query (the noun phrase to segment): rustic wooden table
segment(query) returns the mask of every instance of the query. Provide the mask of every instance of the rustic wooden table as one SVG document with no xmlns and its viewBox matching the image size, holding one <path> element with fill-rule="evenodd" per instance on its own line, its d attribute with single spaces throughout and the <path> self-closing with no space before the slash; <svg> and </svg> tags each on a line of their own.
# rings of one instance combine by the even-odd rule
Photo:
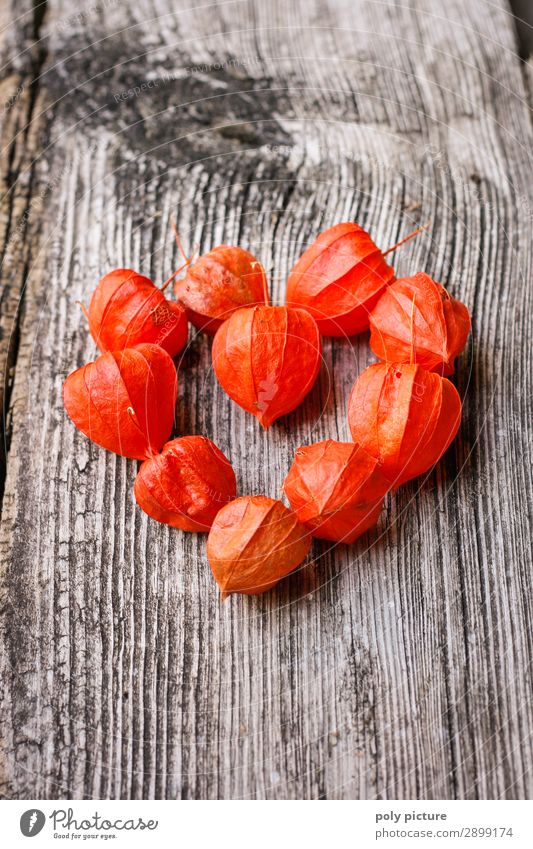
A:
<svg viewBox="0 0 533 849">
<path fill-rule="evenodd" d="M 522 798 L 531 794 L 531 596 L 532 476 L 531 455 L 532 339 L 531 235 L 533 214 L 531 68 L 518 60 L 516 29 L 506 0 L 271 0 L 119 0 L 22 2 L 2 6 L 2 288 L 1 339 L 5 433 L 1 544 L 2 568 L 2 794 L 14 798 Z M 205 557 L 205 536 L 185 535 L 151 521 L 135 507 L 131 491 L 137 465 L 100 450 L 74 429 L 61 406 L 61 384 L 67 373 L 96 355 L 80 307 L 104 271 L 125 264 L 162 281 L 179 262 L 168 222 L 174 215 L 185 243 L 206 250 L 221 242 L 239 243 L 255 252 L 272 272 L 273 301 L 282 302 L 287 272 L 308 241 L 335 221 L 357 219 L 384 248 L 429 218 L 433 227 L 395 255 L 398 274 L 426 269 L 469 305 L 474 319 L 473 335 L 457 369 L 456 384 L 464 400 L 464 422 L 453 447 L 434 471 L 390 496 L 377 532 L 348 548 L 316 543 L 313 561 L 270 593 L 258 598 L 234 597 L 222 606 Z M 326 340 L 321 380 L 301 408 L 266 433 L 223 394 L 212 373 L 208 338 L 193 338 L 181 370 L 176 432 L 207 434 L 232 458 L 241 492 L 277 495 L 296 446 L 328 437 L 348 439 L 345 405 L 352 381 L 371 359 L 367 335 L 345 342 Z"/>
</svg>

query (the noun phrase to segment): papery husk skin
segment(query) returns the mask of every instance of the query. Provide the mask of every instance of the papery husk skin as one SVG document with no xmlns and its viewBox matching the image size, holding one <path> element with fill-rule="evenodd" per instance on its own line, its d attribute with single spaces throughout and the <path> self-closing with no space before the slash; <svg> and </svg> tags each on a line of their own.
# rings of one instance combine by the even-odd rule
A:
<svg viewBox="0 0 533 849">
<path fill-rule="evenodd" d="M 300 258 L 290 273 L 287 283 L 286 300 L 288 305 L 307 309 L 316 320 L 320 333 L 325 336 L 351 336 L 365 331 L 369 325 L 369 314 L 386 288 L 394 279 L 394 270 L 386 262 L 382 253 L 365 230 L 352 221 L 335 225 L 321 233 Z"/>
<path fill-rule="evenodd" d="M 383 474 L 396 486 L 427 472 L 443 455 L 456 435 L 461 419 L 461 401 L 456 389 L 450 381 L 417 365 L 380 363 L 367 368 L 355 382 L 349 401 L 348 416 L 352 439 L 380 461 Z"/>
<path fill-rule="evenodd" d="M 116 269 L 103 277 L 94 291 L 87 314 L 91 333 L 97 345 L 103 352 L 120 350 L 143 343 L 158 344 L 173 358 L 184 348 L 188 338 L 188 323 L 185 310 L 180 304 L 167 300 L 163 292 L 148 278 L 130 269 Z"/>
<path fill-rule="evenodd" d="M 122 351 L 105 353 L 92 362 L 69 374 L 63 385 L 63 398 L 65 409 L 76 427 L 97 444 L 114 453 L 133 459 L 144 460 L 161 450 L 172 431 L 177 393 L 177 376 L 174 364 L 167 352 L 158 345 L 144 344 Z"/>
<path fill-rule="evenodd" d="M 212 350 L 213 367 L 221 385 L 229 396 L 244 409 L 256 417 L 266 430 L 276 419 L 296 408 L 311 389 L 319 373 L 321 358 L 321 344 L 320 335 L 314 319 L 304 310 L 262 305 L 238 310 L 221 326 L 214 339 Z"/>
<path fill-rule="evenodd" d="M 382 509 L 384 497 L 392 485 L 382 473 L 379 461 L 357 444 L 328 440 L 299 448 L 284 483 L 284 489 L 293 510 L 302 524 L 316 537 L 338 542 L 351 543 L 376 524 Z"/>
<path fill-rule="evenodd" d="M 280 502 L 263 496 L 245 496 L 231 502 L 219 511 L 213 523 L 207 542 L 207 555 L 214 576 L 220 588 L 223 599 L 232 593 L 259 594 L 268 590 L 297 567 L 308 554 L 311 543 L 311 536 L 301 524 L 293 512 Z"/>
<path fill-rule="evenodd" d="M 237 309 L 258 304 L 264 302 L 263 273 L 259 263 L 251 253 L 240 247 L 221 245 L 202 256 L 189 267 L 184 277 L 174 283 L 174 292 L 178 300 L 186 309 L 188 318 L 197 329 L 213 335 L 219 328 Z"/>
<path fill-rule="evenodd" d="M 174 439 L 164 445 L 161 453 L 144 462 L 140 467 L 135 481 L 134 492 L 138 504 L 151 518 L 185 531 L 204 532 L 209 530 L 218 511 L 236 497 L 236 478 L 230 462 L 212 441 L 202 436 L 187 436 Z"/>
<path fill-rule="evenodd" d="M 370 346 L 377 357 L 386 362 L 415 362 L 429 371 L 436 371 L 443 376 L 453 374 L 455 357 L 464 349 L 471 327 L 471 321 L 468 309 L 463 303 L 452 298 L 443 286 L 424 273 L 419 273 L 413 276 L 398 279 L 387 288 L 370 314 Z"/>
</svg>

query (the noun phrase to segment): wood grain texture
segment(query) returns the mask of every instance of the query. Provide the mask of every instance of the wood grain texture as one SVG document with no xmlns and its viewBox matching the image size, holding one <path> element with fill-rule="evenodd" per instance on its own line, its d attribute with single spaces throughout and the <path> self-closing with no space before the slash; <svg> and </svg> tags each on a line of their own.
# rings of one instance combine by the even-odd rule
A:
<svg viewBox="0 0 533 849">
<path fill-rule="evenodd" d="M 532 129 L 524 71 L 517 57 L 514 26 L 504 0 L 459 0 L 398 3 L 381 0 L 222 0 L 217 4 L 167 0 L 101 0 L 96 11 L 51 1 L 39 33 L 48 54 L 37 84 L 46 104 L 29 115 L 28 139 L 40 120 L 48 133 L 34 167 L 36 184 L 47 190 L 32 242 L 10 402 L 12 423 L 2 519 L 2 794 L 14 798 L 523 798 L 531 795 L 531 597 L 529 589 L 532 527 L 531 400 L 532 396 L 531 191 Z M 342 219 L 357 219 L 384 248 L 430 217 L 434 226 L 395 256 L 398 274 L 425 269 L 469 305 L 475 321 L 471 343 L 459 363 L 456 383 L 464 400 L 464 421 L 455 444 L 434 472 L 389 496 L 378 531 L 348 548 L 315 543 L 313 560 L 268 595 L 220 602 L 205 556 L 205 536 L 179 533 L 149 520 L 133 503 L 135 464 L 102 451 L 73 429 L 62 408 L 61 385 L 66 374 L 96 355 L 76 300 L 87 301 L 98 278 L 112 266 L 127 265 L 163 281 L 179 261 L 169 230 L 174 215 L 185 243 L 198 242 L 202 251 L 224 241 L 249 247 L 272 272 L 272 300 L 281 303 L 288 269 L 319 230 Z M 240 492 L 278 495 L 296 446 L 328 437 L 349 439 L 345 410 L 351 383 L 371 359 L 367 335 L 350 341 L 326 340 L 320 381 L 301 407 L 266 433 L 223 394 L 211 371 L 210 342 L 194 336 L 180 367 L 177 433 L 207 434 L 234 461 Z M 29 166 L 20 164 L 14 190 Z"/>
<path fill-rule="evenodd" d="M 0 319 L 0 407 L 2 411 L 3 437 L 0 446 L 0 495 L 3 491 L 5 479 L 5 458 L 8 450 L 11 430 L 9 403 L 20 337 L 19 332 L 23 291 L 28 270 L 34 261 L 40 228 L 39 217 L 42 212 L 42 201 L 36 166 L 46 127 L 45 97 L 37 82 L 45 57 L 45 50 L 36 37 L 38 19 L 30 3 L 19 4 L 17 17 L 14 3 L 6 2 L 0 13 L 0 191 L 2 202 L 0 209 L 0 237 L 2 285 Z"/>
</svg>

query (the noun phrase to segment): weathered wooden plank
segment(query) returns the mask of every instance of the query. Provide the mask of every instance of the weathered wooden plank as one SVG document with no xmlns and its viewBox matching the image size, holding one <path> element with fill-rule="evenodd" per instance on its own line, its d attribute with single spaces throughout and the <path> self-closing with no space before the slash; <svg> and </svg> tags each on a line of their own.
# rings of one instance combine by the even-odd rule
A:
<svg viewBox="0 0 533 849">
<path fill-rule="evenodd" d="M 16 12 L 13 4 L 9 2 L 2 7 L 0 22 L 0 196 L 2 200 L 0 215 L 1 276 L 2 280 L 0 318 L 0 406 L 2 413 L 2 438 L 0 448 L 0 498 L 3 491 L 5 476 L 5 455 L 10 441 L 9 399 L 19 343 L 18 330 L 26 273 L 36 254 L 36 243 L 42 209 L 42 176 L 36 164 L 46 130 L 45 95 L 41 92 L 37 81 L 45 56 L 44 50 L 35 35 L 39 20 L 31 2 L 19 3 Z"/>
<path fill-rule="evenodd" d="M 14 419 L 2 523 L 4 577 L 2 718 L 6 727 L 3 794 L 16 797 L 319 798 L 521 798 L 530 793 L 530 596 L 526 593 L 531 540 L 531 447 L 526 426 L 531 413 L 531 124 L 511 20 L 503 3 L 448 3 L 393 4 L 382 2 L 224 2 L 208 5 L 108 1 L 93 13 L 55 4 L 45 26 L 49 59 L 38 85 L 53 105 L 50 142 L 39 159 L 51 186 L 40 230 L 42 246 L 30 269 L 11 406 Z M 272 270 L 272 297 L 281 302 L 287 271 L 321 227 L 355 217 L 385 247 L 429 216 L 434 227 L 396 256 L 399 274 L 425 267 L 467 303 L 474 312 L 474 337 L 458 368 L 457 384 L 465 400 L 465 418 L 456 444 L 435 472 L 392 495 L 377 533 L 351 547 L 314 546 L 314 561 L 264 598 L 235 598 L 221 607 L 205 558 L 205 539 L 156 525 L 133 507 L 134 464 L 107 454 L 74 432 L 62 409 L 60 390 L 65 373 L 95 356 L 76 299 L 87 300 L 97 278 L 112 265 L 130 265 L 163 280 L 178 261 L 169 231 L 170 215 L 176 215 L 184 241 L 206 249 L 222 241 L 243 243 Z M 233 459 L 241 491 L 277 495 L 297 445 L 326 437 L 349 438 L 344 408 L 353 379 L 371 359 L 366 338 L 326 344 L 320 382 L 301 408 L 265 434 L 221 392 L 211 372 L 209 341 L 194 337 L 182 365 L 176 432 L 207 434 Z"/>
</svg>

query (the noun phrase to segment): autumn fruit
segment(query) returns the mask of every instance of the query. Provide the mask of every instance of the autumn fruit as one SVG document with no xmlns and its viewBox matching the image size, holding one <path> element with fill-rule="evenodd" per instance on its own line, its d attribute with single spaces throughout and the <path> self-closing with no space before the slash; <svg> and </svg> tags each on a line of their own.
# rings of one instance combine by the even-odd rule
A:
<svg viewBox="0 0 533 849">
<path fill-rule="evenodd" d="M 376 524 L 382 508 L 384 497 L 391 485 L 381 472 L 380 463 L 357 444 L 329 440 L 301 447 L 296 452 L 294 461 L 284 483 L 284 489 L 293 510 L 302 524 L 317 537 L 339 542 L 350 543 Z"/>
<path fill-rule="evenodd" d="M 91 333 L 97 345 L 103 352 L 120 350 L 143 343 L 157 344 L 164 348 L 171 357 L 175 357 L 185 346 L 188 336 L 188 324 L 185 310 L 180 304 L 167 300 L 164 294 L 164 289 L 181 269 L 175 272 L 160 289 L 148 278 L 130 269 L 116 269 L 105 275 L 98 284 L 92 296 L 89 308 L 86 312 Z"/>
<path fill-rule="evenodd" d="M 398 279 L 387 288 L 370 314 L 370 345 L 377 357 L 386 362 L 415 362 L 429 371 L 437 371 L 443 375 L 453 374 L 455 357 L 464 349 L 471 327 L 469 311 L 464 304 L 450 296 L 444 287 L 422 272 L 414 276 Z"/>
<path fill-rule="evenodd" d="M 296 408 L 311 389 L 319 373 L 321 358 L 321 339 L 316 323 L 307 310 L 270 306 L 265 282 L 265 301 L 263 305 L 237 310 L 218 330 L 212 345 L 212 358 L 215 374 L 226 393 L 241 407 L 256 417 L 265 430 L 278 418 Z"/>
<path fill-rule="evenodd" d="M 158 290 L 150 279 L 128 269 L 116 269 L 101 279 L 86 311 L 92 335 L 104 354 L 68 376 L 63 387 L 64 407 L 77 428 L 108 451 L 141 461 L 133 490 L 139 507 L 152 519 L 187 532 L 208 532 L 207 556 L 223 599 L 232 593 L 257 594 L 267 591 L 306 560 L 313 537 L 350 544 L 377 523 L 387 491 L 429 470 L 442 456 L 459 430 L 462 403 L 454 385 L 442 375 L 452 373 L 456 356 L 464 349 L 471 324 L 467 308 L 424 272 L 398 280 L 384 257 L 428 226 L 420 227 L 383 253 L 365 230 L 354 223 L 341 223 L 323 232 L 305 252 L 289 275 L 286 306 L 271 306 L 264 267 L 244 248 L 221 245 L 199 258 L 186 256 L 175 226 L 174 232 L 184 263 Z M 263 495 L 236 497 L 236 476 L 229 460 L 211 440 L 199 435 L 171 439 L 177 393 L 177 374 L 172 358 L 186 345 L 189 318 L 197 328 L 213 334 L 212 359 L 216 377 L 229 396 L 265 428 L 298 406 L 314 385 L 321 365 L 321 335 L 348 336 L 371 327 L 371 349 L 384 361 L 366 369 L 354 383 L 347 415 L 354 443 L 327 440 L 298 448 L 283 487 L 292 508 Z M 163 291 L 173 281 L 178 302 L 167 302 Z"/>
<path fill-rule="evenodd" d="M 351 336 L 368 328 L 368 315 L 387 285 L 394 279 L 394 271 L 385 261 L 381 252 L 364 229 L 355 223 L 349 222 L 335 225 L 321 233 L 300 258 L 289 275 L 286 296 L 288 305 L 306 308 L 316 320 L 321 334 L 328 336 Z"/>
<path fill-rule="evenodd" d="M 174 283 L 174 292 L 178 300 L 186 309 L 189 320 L 198 329 L 213 335 L 225 320 L 240 307 L 251 306 L 263 302 L 263 276 L 258 262 L 251 253 L 240 247 L 221 245 L 201 256 L 190 265 L 185 276 Z"/>
<path fill-rule="evenodd" d="M 263 496 L 245 496 L 232 501 L 217 513 L 208 537 L 207 552 L 209 563 L 224 598 L 233 593 L 254 594 L 263 593 L 296 568 L 308 554 L 312 537 L 300 523 L 294 513 L 279 501 Z"/>
<path fill-rule="evenodd" d="M 187 436 L 175 439 L 165 444 L 161 453 L 142 463 L 135 480 L 134 491 L 137 503 L 151 518 L 185 531 L 208 531 L 216 515 L 221 508 L 236 497 L 236 478 L 230 462 L 212 441 L 202 436 Z"/>
<path fill-rule="evenodd" d="M 383 252 L 377 246 L 366 231 L 354 222 L 344 222 L 336 225 L 322 232 L 306 250 L 291 271 L 287 283 L 286 301 L 289 306 L 305 308 L 312 314 L 318 325 L 320 333 L 325 336 L 353 336 L 369 328 L 369 314 L 386 288 L 395 278 L 394 269 L 385 261 L 385 257 L 426 228 L 430 222 L 420 227 Z"/>
<path fill-rule="evenodd" d="M 164 349 L 155 344 L 143 344 L 117 352 L 108 352 L 70 374 L 63 384 L 63 398 L 65 409 L 76 427 L 97 444 L 110 451 L 133 459 L 144 460 L 161 450 L 172 430 L 177 392 L 177 374 L 172 360 Z"/>
<path fill-rule="evenodd" d="M 352 438 L 381 463 L 381 470 L 395 487 L 429 470 L 442 456 L 456 435 L 461 419 L 461 401 L 456 389 L 450 381 L 415 364 L 391 364 L 379 363 L 366 369 L 355 382 L 349 401 L 348 416 Z"/>
</svg>

